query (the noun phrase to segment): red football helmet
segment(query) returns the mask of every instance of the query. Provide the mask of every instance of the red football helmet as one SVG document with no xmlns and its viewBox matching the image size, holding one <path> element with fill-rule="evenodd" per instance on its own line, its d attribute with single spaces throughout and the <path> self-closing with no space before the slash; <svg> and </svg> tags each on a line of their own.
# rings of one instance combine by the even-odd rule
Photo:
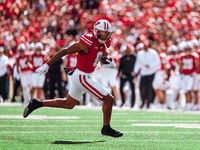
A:
<svg viewBox="0 0 200 150">
<path fill-rule="evenodd" d="M 96 38 L 100 44 L 103 44 L 110 38 L 112 30 L 111 32 L 111 25 L 107 20 L 101 19 L 97 21 L 94 26 L 93 33 Z"/>
</svg>

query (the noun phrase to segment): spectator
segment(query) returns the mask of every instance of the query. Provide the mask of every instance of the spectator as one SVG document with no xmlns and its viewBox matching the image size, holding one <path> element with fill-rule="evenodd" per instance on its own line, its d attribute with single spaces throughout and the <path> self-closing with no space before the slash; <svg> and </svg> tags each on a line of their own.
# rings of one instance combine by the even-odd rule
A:
<svg viewBox="0 0 200 150">
<path fill-rule="evenodd" d="M 153 92 L 152 81 L 153 83 L 155 73 L 160 69 L 160 59 L 158 53 L 154 50 L 150 48 L 150 44 L 148 40 L 147 39 L 144 43 L 144 49 L 138 52 L 135 66 L 134 71 L 135 74 L 137 74 L 141 68 L 140 75 L 141 73 L 140 86 L 140 93 L 142 101 L 142 105 L 140 107 L 142 109 L 144 105 L 146 101 L 147 103 L 147 108 L 149 108 L 153 96 Z"/>
<path fill-rule="evenodd" d="M 50 99 L 53 99 L 55 96 L 55 91 L 57 88 L 59 96 L 61 98 L 63 98 L 62 85 L 61 87 L 62 80 L 62 76 L 61 69 L 62 71 L 61 67 L 63 66 L 61 66 L 63 62 L 63 59 L 60 59 L 57 61 L 50 67 L 49 72 L 49 76 L 50 92 Z M 60 48 L 58 47 L 54 47 L 56 48 L 52 48 L 53 52 L 51 56 L 49 57 L 52 57 L 55 53 L 59 51 Z"/>
<path fill-rule="evenodd" d="M 31 66 L 29 58 L 29 55 L 25 52 L 26 50 L 26 48 L 24 44 L 19 44 L 21 45 L 18 45 L 17 49 L 19 54 L 16 59 L 17 72 L 18 72 L 20 78 L 20 82 L 22 87 L 22 91 L 24 99 L 24 103 L 22 104 L 26 105 L 29 101 L 31 97 L 30 93 L 31 83 L 31 77 L 32 73 L 31 70 Z"/>
<path fill-rule="evenodd" d="M 42 89 L 44 85 L 45 80 L 45 76 L 40 76 L 36 73 L 35 72 L 35 71 L 37 68 L 45 63 L 46 63 L 47 59 L 47 58 L 44 53 L 43 55 L 42 49 L 43 51 L 43 46 L 41 42 L 37 42 L 39 43 L 36 43 L 35 47 L 35 51 L 31 56 L 31 62 L 33 67 L 32 72 L 33 70 L 32 77 L 32 88 L 33 86 L 31 97 L 34 97 L 34 92 L 38 93 L 37 94 L 36 98 L 40 100 L 41 100 Z"/>
<path fill-rule="evenodd" d="M 0 71 L 1 69 L 0 74 L 0 96 L 2 97 L 1 100 L 2 98 L 4 102 L 6 98 L 6 78 L 8 63 L 8 57 L 4 55 L 4 47 L 1 46 L 0 49 Z"/>
<path fill-rule="evenodd" d="M 120 106 L 121 108 L 124 105 L 125 101 L 123 89 L 126 82 L 128 81 L 130 85 L 132 94 L 131 97 L 131 107 L 134 107 L 135 101 L 135 86 L 133 80 L 136 75 L 133 71 L 135 65 L 136 57 L 133 53 L 134 49 L 133 45 L 127 44 L 125 50 L 125 55 L 121 58 L 119 67 L 118 72 L 118 78 L 120 78 L 120 91 L 122 102 Z"/>
</svg>

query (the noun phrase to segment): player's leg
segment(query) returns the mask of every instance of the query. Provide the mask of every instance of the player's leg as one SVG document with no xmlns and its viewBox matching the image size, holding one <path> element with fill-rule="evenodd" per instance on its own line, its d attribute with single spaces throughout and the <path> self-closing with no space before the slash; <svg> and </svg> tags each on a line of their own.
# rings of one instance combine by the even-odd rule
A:
<svg viewBox="0 0 200 150">
<path fill-rule="evenodd" d="M 121 107 L 124 105 L 125 101 L 124 90 L 123 89 L 125 84 L 127 80 L 122 78 L 120 80 L 120 93 L 122 102 L 120 106 Z"/>
<path fill-rule="evenodd" d="M 41 102 L 36 99 L 31 99 L 31 100 L 26 108 L 25 108 L 23 116 L 25 118 L 33 111 L 36 109 L 40 108 L 41 107 L 50 107 L 61 108 L 70 109 L 74 108 L 74 107 L 77 103 L 78 101 L 70 96 L 71 95 L 68 95 L 66 100 L 58 99 L 49 100 L 45 100 L 42 102 Z"/>
<path fill-rule="evenodd" d="M 23 102 L 25 105 L 28 104 L 29 101 L 31 97 L 30 88 L 31 77 L 30 79 L 31 75 L 31 72 L 22 72 L 21 75 L 21 81 L 20 79 L 22 89 L 23 99 L 24 97 L 24 102 Z"/>
<path fill-rule="evenodd" d="M 0 94 L 5 102 L 6 96 L 6 75 L 5 75 L 1 77 L 0 78 Z"/>
<path fill-rule="evenodd" d="M 194 105 L 193 109 L 194 111 L 199 110 L 198 102 L 199 100 L 199 92 L 200 78 L 200 74 L 197 74 L 194 79 L 193 89 L 194 91 Z"/>
<path fill-rule="evenodd" d="M 34 93 L 37 92 L 36 87 L 32 87 L 31 94 L 32 99 L 34 97 Z"/>
<path fill-rule="evenodd" d="M 129 78 L 128 80 L 130 85 L 132 94 L 131 95 L 131 108 L 134 107 L 135 103 L 135 85 L 133 81 L 133 78 Z"/>
<path fill-rule="evenodd" d="M 37 79 L 36 89 L 37 93 L 37 99 L 41 101 L 41 98 L 43 93 L 43 89 L 45 81 L 45 76 L 40 76 L 37 74 L 36 73 Z"/>
<path fill-rule="evenodd" d="M 74 107 L 78 102 L 77 100 L 72 97 L 71 97 L 68 93 L 67 98 L 66 100 L 59 99 L 49 100 L 44 100 L 43 103 L 43 107 L 53 107 L 60 108 L 73 109 Z"/>
<path fill-rule="evenodd" d="M 120 104 L 119 92 L 118 91 L 117 86 L 112 86 L 111 88 L 114 96 L 116 100 L 116 105 L 119 106 Z"/>
<path fill-rule="evenodd" d="M 43 107 L 52 107 L 59 108 L 72 109 L 77 103 L 77 102 L 81 100 L 81 97 L 84 92 L 84 91 L 78 88 L 77 85 L 78 84 L 72 84 L 71 88 L 70 86 L 69 94 L 67 95 L 67 99 L 65 100 L 59 99 L 45 100 L 41 102 L 35 99 L 32 99 L 29 103 L 29 105 L 25 108 L 24 113 L 24 115 L 23 115 L 25 118 L 33 111 L 38 108 Z"/>
<path fill-rule="evenodd" d="M 15 79 L 14 82 L 13 92 L 14 91 L 13 93 L 12 102 L 15 102 L 16 101 L 15 97 L 17 94 L 17 90 L 20 85 L 20 81 L 19 81 Z"/>
<path fill-rule="evenodd" d="M 166 103 L 166 94 L 165 90 L 162 90 L 162 104 L 165 105 Z"/>
<path fill-rule="evenodd" d="M 187 74 L 186 79 L 186 110 L 191 110 L 192 106 L 192 102 L 191 104 L 192 100 L 192 96 L 193 82 L 194 81 L 192 76 L 188 76 Z"/>
<path fill-rule="evenodd" d="M 36 87 L 37 96 L 36 96 L 38 100 L 42 101 L 41 100 L 41 95 L 42 91 L 41 93 L 42 88 L 38 87 Z"/>
<path fill-rule="evenodd" d="M 102 109 L 103 113 L 103 119 L 104 125 L 110 125 L 111 116 L 112 112 L 112 108 L 114 101 L 114 97 L 110 94 L 107 95 L 107 96 L 99 100 L 103 101 L 103 105 Z"/>
<path fill-rule="evenodd" d="M 198 109 L 198 105 L 199 95 L 198 97 L 199 93 L 199 90 L 195 90 L 194 93 L 194 106 L 193 110 L 198 110 L 199 108 Z"/>
<path fill-rule="evenodd" d="M 146 83 L 147 79 L 146 81 L 146 76 L 141 76 L 140 83 L 139 84 L 140 94 L 142 102 L 142 103 L 140 107 L 140 108 L 144 108 L 143 107 L 145 103 L 146 97 L 147 97 L 146 94 L 147 93 L 146 88 Z"/>
<path fill-rule="evenodd" d="M 109 93 L 108 95 L 100 100 L 103 101 L 103 105 L 102 109 L 103 113 L 103 117 L 104 125 L 101 131 L 102 134 L 108 136 L 116 137 L 120 137 L 123 136 L 123 133 L 120 132 L 111 128 L 110 123 L 112 111 L 112 107 L 114 102 L 114 97 L 110 94 Z"/>
<path fill-rule="evenodd" d="M 103 113 L 103 123 L 104 125 L 101 131 L 102 134 L 105 135 L 115 137 L 119 137 L 123 135 L 124 134 L 120 132 L 111 128 L 110 125 L 111 116 L 112 112 L 112 108 L 114 101 L 114 97 L 105 89 L 98 83 L 91 78 L 91 76 L 85 75 L 81 75 L 80 73 L 79 77 L 80 83 L 81 84 L 84 91 L 88 93 L 89 93 L 97 98 L 102 101 L 103 101 L 103 105 L 102 109 Z"/>
</svg>

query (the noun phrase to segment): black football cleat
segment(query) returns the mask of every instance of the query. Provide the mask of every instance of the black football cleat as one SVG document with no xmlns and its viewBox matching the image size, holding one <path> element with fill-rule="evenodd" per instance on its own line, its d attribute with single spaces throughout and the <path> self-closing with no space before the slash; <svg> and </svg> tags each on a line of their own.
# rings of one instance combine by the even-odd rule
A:
<svg viewBox="0 0 200 150">
<path fill-rule="evenodd" d="M 42 107 L 42 102 L 41 102 L 36 99 L 32 98 L 29 102 L 29 103 L 25 109 L 23 115 L 24 119 L 25 118 L 33 111 L 38 108 Z"/>
<path fill-rule="evenodd" d="M 114 137 L 119 137 L 123 136 L 123 133 L 120 132 L 111 128 L 110 126 L 104 126 L 101 131 L 102 135 Z"/>
</svg>

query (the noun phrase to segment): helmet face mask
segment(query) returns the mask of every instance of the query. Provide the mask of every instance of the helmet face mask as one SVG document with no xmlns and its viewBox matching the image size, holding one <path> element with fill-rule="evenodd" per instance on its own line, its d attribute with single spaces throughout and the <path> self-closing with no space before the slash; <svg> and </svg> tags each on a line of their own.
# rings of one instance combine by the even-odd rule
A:
<svg viewBox="0 0 200 150">
<path fill-rule="evenodd" d="M 103 44 L 110 38 L 111 34 L 111 26 L 109 22 L 106 20 L 102 19 L 100 20 L 95 23 L 93 33 L 95 37 L 101 45 L 102 44 Z"/>
</svg>

